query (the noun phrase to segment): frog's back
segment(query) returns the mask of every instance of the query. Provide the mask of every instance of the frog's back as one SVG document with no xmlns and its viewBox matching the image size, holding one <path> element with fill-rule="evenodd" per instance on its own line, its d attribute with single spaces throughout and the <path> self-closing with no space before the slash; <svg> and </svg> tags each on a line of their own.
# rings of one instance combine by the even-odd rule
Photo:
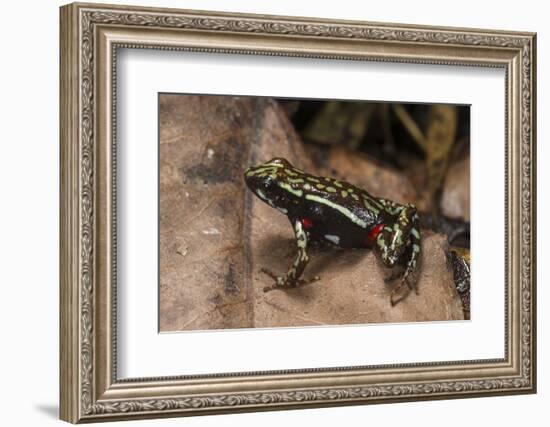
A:
<svg viewBox="0 0 550 427">
<path fill-rule="evenodd" d="M 311 175 L 303 173 L 299 177 L 303 182 L 293 183 L 293 185 L 300 184 L 304 205 L 300 215 L 312 220 L 315 225 L 310 232 L 325 237 L 343 247 L 363 247 L 368 236 L 373 227 L 381 221 L 382 205 L 366 191 L 347 182 L 325 177 Z"/>
<path fill-rule="evenodd" d="M 305 178 L 304 191 L 310 199 L 315 199 L 322 198 L 335 204 L 358 212 L 363 211 L 370 216 L 376 215 L 383 210 L 383 207 L 377 199 L 371 195 L 365 190 L 345 181 L 327 177 L 316 176 L 305 174 Z"/>
</svg>

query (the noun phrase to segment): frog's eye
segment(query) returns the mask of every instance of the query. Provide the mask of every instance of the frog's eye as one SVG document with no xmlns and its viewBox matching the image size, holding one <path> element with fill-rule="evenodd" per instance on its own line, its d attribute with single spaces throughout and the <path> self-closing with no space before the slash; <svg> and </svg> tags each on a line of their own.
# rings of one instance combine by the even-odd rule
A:
<svg viewBox="0 0 550 427">
<path fill-rule="evenodd" d="M 270 176 L 262 181 L 262 187 L 266 190 L 268 190 L 272 188 L 275 183 L 275 182 Z"/>
</svg>

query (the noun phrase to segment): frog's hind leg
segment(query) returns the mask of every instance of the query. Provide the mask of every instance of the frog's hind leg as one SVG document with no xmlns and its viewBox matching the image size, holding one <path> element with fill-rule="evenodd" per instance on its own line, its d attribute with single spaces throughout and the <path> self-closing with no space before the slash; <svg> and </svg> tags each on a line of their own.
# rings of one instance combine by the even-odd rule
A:
<svg viewBox="0 0 550 427">
<path fill-rule="evenodd" d="M 392 290 L 390 298 L 391 305 L 394 306 L 406 297 L 408 293 L 403 293 L 402 290 L 405 285 L 411 290 L 414 290 L 416 294 L 418 294 L 417 283 L 417 272 L 420 255 L 420 251 L 421 247 L 420 242 L 420 234 L 418 225 L 419 221 L 416 211 L 410 218 L 412 226 L 409 232 L 408 241 L 409 241 L 407 250 L 405 253 L 406 264 L 402 276 L 402 278 L 398 285 Z"/>
<path fill-rule="evenodd" d="M 412 226 L 409 232 L 409 248 L 407 252 L 407 261 L 404 274 L 403 279 L 412 291 L 414 288 L 416 294 L 418 294 L 417 283 L 418 265 L 420 261 L 421 247 L 421 242 L 419 224 L 419 218 L 415 208 L 414 214 L 411 217 L 411 222 Z"/>
<path fill-rule="evenodd" d="M 376 242 L 375 249 L 384 263 L 388 267 L 393 267 L 400 264 L 404 266 L 403 260 L 407 255 L 412 244 L 411 233 L 417 243 L 415 236 L 420 236 L 418 230 L 418 216 L 414 205 L 400 205 L 389 200 L 381 199 L 384 206 L 387 211 L 396 217 L 395 221 L 391 224 L 385 225 L 381 232 L 378 234 Z"/>
<path fill-rule="evenodd" d="M 279 288 L 286 288 L 299 286 L 319 280 L 319 277 L 316 276 L 309 280 L 305 280 L 300 278 L 309 261 L 309 257 L 307 253 L 308 239 L 308 232 L 304 229 L 301 220 L 294 220 L 294 230 L 297 244 L 298 252 L 295 259 L 287 272 L 284 276 L 278 276 L 269 270 L 262 268 L 261 271 L 275 280 L 274 284 L 264 288 L 265 292 Z"/>
<path fill-rule="evenodd" d="M 401 282 L 392 290 L 391 297 L 392 306 L 401 300 L 407 295 L 401 297 L 403 285 L 417 293 L 416 282 L 416 274 L 419 261 L 420 247 L 419 217 L 415 206 L 410 204 L 404 206 L 388 200 L 383 200 L 382 203 L 387 211 L 398 217 L 392 227 L 386 226 L 383 234 L 379 235 L 378 247 L 376 248 L 379 252 L 383 260 L 388 267 L 395 267 L 402 266 L 402 270 L 397 275 L 393 274 L 386 280 L 386 282 L 394 280 L 401 276 Z"/>
</svg>

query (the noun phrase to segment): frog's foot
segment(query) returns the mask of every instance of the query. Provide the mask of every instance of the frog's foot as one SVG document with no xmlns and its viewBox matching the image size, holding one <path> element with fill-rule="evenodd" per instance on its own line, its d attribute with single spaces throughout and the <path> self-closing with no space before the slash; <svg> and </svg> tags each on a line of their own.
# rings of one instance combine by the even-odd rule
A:
<svg viewBox="0 0 550 427">
<path fill-rule="evenodd" d="M 416 286 L 416 282 L 414 281 L 406 280 L 408 286 L 410 290 L 415 292 L 415 295 L 419 295 L 418 287 Z"/>
<path fill-rule="evenodd" d="M 268 292 L 273 290 L 281 288 L 281 286 L 278 286 L 277 283 L 275 283 L 269 286 L 264 286 L 263 290 L 264 292 Z"/>
<path fill-rule="evenodd" d="M 399 279 L 406 284 L 411 291 L 415 291 L 416 294 L 418 294 L 418 290 L 416 286 L 416 280 L 409 274 L 405 271 L 401 270 L 400 271 L 396 271 L 392 273 L 384 279 L 385 284 L 390 284 Z M 399 285 L 402 286 L 403 284 Z"/>
<path fill-rule="evenodd" d="M 417 296 L 418 294 L 417 280 L 418 281 L 417 273 L 408 269 L 407 269 L 404 274 L 403 276 L 403 280 L 411 291 L 414 291 Z"/>
<path fill-rule="evenodd" d="M 417 281 L 413 274 L 408 274 L 405 271 L 405 275 L 401 275 L 401 280 L 398 285 L 395 286 L 391 293 L 390 300 L 392 307 L 396 305 L 399 302 L 406 298 L 410 291 L 414 291 L 417 296 L 419 294 L 417 286 Z M 399 277 L 399 276 L 392 275 L 386 279 L 392 279 L 388 281 L 392 281 Z"/>
<path fill-rule="evenodd" d="M 284 281 L 284 277 L 280 276 L 278 276 L 270 270 L 266 268 L 262 268 L 258 271 L 267 275 L 276 281 L 273 285 L 264 287 L 264 292 L 275 289 L 276 288 L 281 286 Z"/>
<path fill-rule="evenodd" d="M 321 279 L 319 276 L 315 276 L 309 279 L 293 279 L 287 275 L 283 276 L 278 276 L 270 270 L 265 268 L 263 268 L 259 271 L 265 274 L 272 278 L 274 282 L 271 286 L 267 286 L 263 288 L 264 292 L 268 292 L 272 290 L 279 289 L 285 289 L 292 288 L 312 283 Z"/>
<path fill-rule="evenodd" d="M 392 307 L 393 307 L 398 303 L 403 300 L 407 297 L 411 289 L 409 285 L 407 284 L 405 280 L 402 280 L 392 291 L 390 295 L 390 302 Z"/>
</svg>

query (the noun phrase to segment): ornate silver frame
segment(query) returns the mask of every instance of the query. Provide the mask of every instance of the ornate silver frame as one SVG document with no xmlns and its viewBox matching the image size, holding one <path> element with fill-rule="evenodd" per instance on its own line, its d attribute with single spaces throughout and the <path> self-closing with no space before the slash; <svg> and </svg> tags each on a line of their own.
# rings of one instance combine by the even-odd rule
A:
<svg viewBox="0 0 550 427">
<path fill-rule="evenodd" d="M 510 394 L 531 393 L 536 391 L 535 288 L 536 269 L 535 104 L 535 34 L 525 33 L 253 15 L 249 15 L 89 4 L 73 4 L 61 7 L 61 32 L 60 133 L 61 137 L 60 344 L 61 419 L 74 423 L 81 422 L 249 411 Z M 183 50 L 341 59 L 500 67 L 506 71 L 506 267 L 506 334 L 504 359 L 269 372 L 260 372 L 189 377 L 118 380 L 116 375 L 115 298 L 116 257 L 114 159 L 116 56 L 117 47 Z"/>
</svg>

